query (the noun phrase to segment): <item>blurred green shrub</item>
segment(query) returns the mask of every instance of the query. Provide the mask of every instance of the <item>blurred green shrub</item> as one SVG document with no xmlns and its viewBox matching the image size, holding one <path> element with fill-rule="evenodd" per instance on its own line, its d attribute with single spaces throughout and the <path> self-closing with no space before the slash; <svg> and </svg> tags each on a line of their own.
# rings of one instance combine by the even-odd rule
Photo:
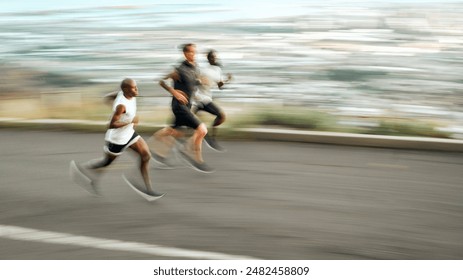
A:
<svg viewBox="0 0 463 280">
<path fill-rule="evenodd" d="M 363 133 L 370 134 L 386 135 L 407 136 L 416 136 L 431 137 L 446 138 L 450 138 L 450 134 L 446 132 L 436 130 L 434 125 L 429 123 L 415 120 L 390 120 L 386 121 L 380 121 L 379 126 L 370 129 Z"/>
</svg>

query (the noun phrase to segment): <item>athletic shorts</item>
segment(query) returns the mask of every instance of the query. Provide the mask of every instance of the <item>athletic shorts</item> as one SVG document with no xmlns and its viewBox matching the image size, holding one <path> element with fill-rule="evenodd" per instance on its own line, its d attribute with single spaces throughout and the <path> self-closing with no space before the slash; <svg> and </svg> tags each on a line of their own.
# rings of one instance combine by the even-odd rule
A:
<svg viewBox="0 0 463 280">
<path fill-rule="evenodd" d="M 211 102 L 210 102 L 206 104 L 199 102 L 194 105 L 196 107 L 197 111 L 201 111 L 199 110 L 205 111 L 211 114 L 216 116 L 220 116 L 222 112 L 222 111 L 215 103 Z"/>
<path fill-rule="evenodd" d="M 125 150 L 133 144 L 137 142 L 140 138 L 140 137 L 135 131 L 129 141 L 125 144 L 121 145 L 112 143 L 110 142 L 106 142 L 106 144 L 104 147 L 105 152 L 112 155 L 117 156 L 121 155 Z"/>
<path fill-rule="evenodd" d="M 170 126 L 173 128 L 178 128 L 184 126 L 191 127 L 189 128 L 197 129 L 201 122 L 190 110 L 187 106 L 178 106 L 174 111 L 173 109 L 174 117 L 173 124 Z"/>
</svg>

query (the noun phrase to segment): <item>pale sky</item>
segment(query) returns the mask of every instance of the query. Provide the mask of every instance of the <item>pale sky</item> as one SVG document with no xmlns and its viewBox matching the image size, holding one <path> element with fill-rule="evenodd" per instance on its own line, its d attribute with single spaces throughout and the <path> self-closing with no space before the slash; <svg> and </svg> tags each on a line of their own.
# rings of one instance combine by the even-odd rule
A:
<svg viewBox="0 0 463 280">
<path fill-rule="evenodd" d="M 208 4 L 215 6 L 226 8 L 228 7 L 233 8 L 242 7 L 240 8 L 252 7 L 254 12 L 267 9 L 274 7 L 280 7 L 284 5 L 289 6 L 296 6 L 299 4 L 308 4 L 313 3 L 317 5 L 323 4 L 348 3 L 358 4 L 362 2 L 358 0 L 325 0 L 322 2 L 319 0 L 235 0 L 198 0 L 194 1 L 182 0 L 163 0 L 159 1 L 151 0 L 68 0 L 65 1 L 61 0 L 20 0 L 14 1 L 0 0 L 0 13 L 45 10 L 55 10 L 79 8 L 99 7 L 104 6 L 116 6 L 125 5 L 129 6 L 146 5 L 169 4 L 181 5 Z M 392 3 L 403 3 L 407 2 L 424 3 L 462 2 L 463 0 L 362 0 L 367 3 L 377 2 Z"/>
</svg>

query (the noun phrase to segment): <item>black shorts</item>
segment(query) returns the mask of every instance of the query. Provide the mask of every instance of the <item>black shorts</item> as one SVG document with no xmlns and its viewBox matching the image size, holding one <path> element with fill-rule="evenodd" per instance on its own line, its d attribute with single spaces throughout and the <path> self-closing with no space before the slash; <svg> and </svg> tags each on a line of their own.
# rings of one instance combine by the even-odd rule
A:
<svg viewBox="0 0 463 280">
<path fill-rule="evenodd" d="M 199 110 L 205 111 L 211 114 L 216 116 L 220 116 L 222 114 L 222 110 L 213 102 L 210 102 L 206 104 L 199 102 L 195 105 L 197 109 L 197 110 L 194 111 L 201 111 Z"/>
<path fill-rule="evenodd" d="M 184 126 L 191 127 L 189 128 L 197 129 L 201 122 L 190 110 L 188 106 L 182 105 L 184 106 L 178 106 L 173 110 L 174 116 L 173 124 L 170 126 L 173 128 L 178 128 Z"/>
<path fill-rule="evenodd" d="M 126 149 L 139 140 L 140 136 L 135 132 L 134 133 L 130 139 L 127 143 L 122 145 L 116 144 L 110 142 L 106 142 L 104 149 L 106 153 L 116 156 L 118 156 L 124 152 L 125 150 Z"/>
</svg>

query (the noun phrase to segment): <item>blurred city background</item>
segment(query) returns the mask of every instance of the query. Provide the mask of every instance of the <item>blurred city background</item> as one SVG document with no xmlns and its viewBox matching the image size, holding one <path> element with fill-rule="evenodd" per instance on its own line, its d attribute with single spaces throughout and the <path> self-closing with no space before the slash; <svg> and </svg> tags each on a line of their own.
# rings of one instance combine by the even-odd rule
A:
<svg viewBox="0 0 463 280">
<path fill-rule="evenodd" d="M 205 62 L 204 54 L 210 47 L 218 51 L 226 73 L 232 73 L 235 81 L 215 97 L 231 116 L 252 112 L 257 116 L 261 107 L 283 115 L 297 112 L 289 126 L 312 129 L 394 134 L 393 127 L 409 125 L 410 134 L 456 138 L 463 137 L 462 53 L 463 45 L 463 1 L 457 1 L 299 1 L 196 1 L 188 4 L 178 1 L 138 1 L 124 1 L 71 1 L 64 3 L 57 1 L 20 1 L 0 4 L 0 16 L 1 118 L 70 118 L 107 120 L 108 112 L 97 107 L 102 95 L 117 88 L 121 78 L 132 77 L 138 81 L 141 94 L 139 104 L 145 121 L 162 124 L 166 119 L 170 97 L 158 86 L 157 81 L 182 59 L 179 44 L 195 42 L 199 48 L 198 61 Z M 320 124 L 302 125 L 325 118 Z"/>
</svg>

